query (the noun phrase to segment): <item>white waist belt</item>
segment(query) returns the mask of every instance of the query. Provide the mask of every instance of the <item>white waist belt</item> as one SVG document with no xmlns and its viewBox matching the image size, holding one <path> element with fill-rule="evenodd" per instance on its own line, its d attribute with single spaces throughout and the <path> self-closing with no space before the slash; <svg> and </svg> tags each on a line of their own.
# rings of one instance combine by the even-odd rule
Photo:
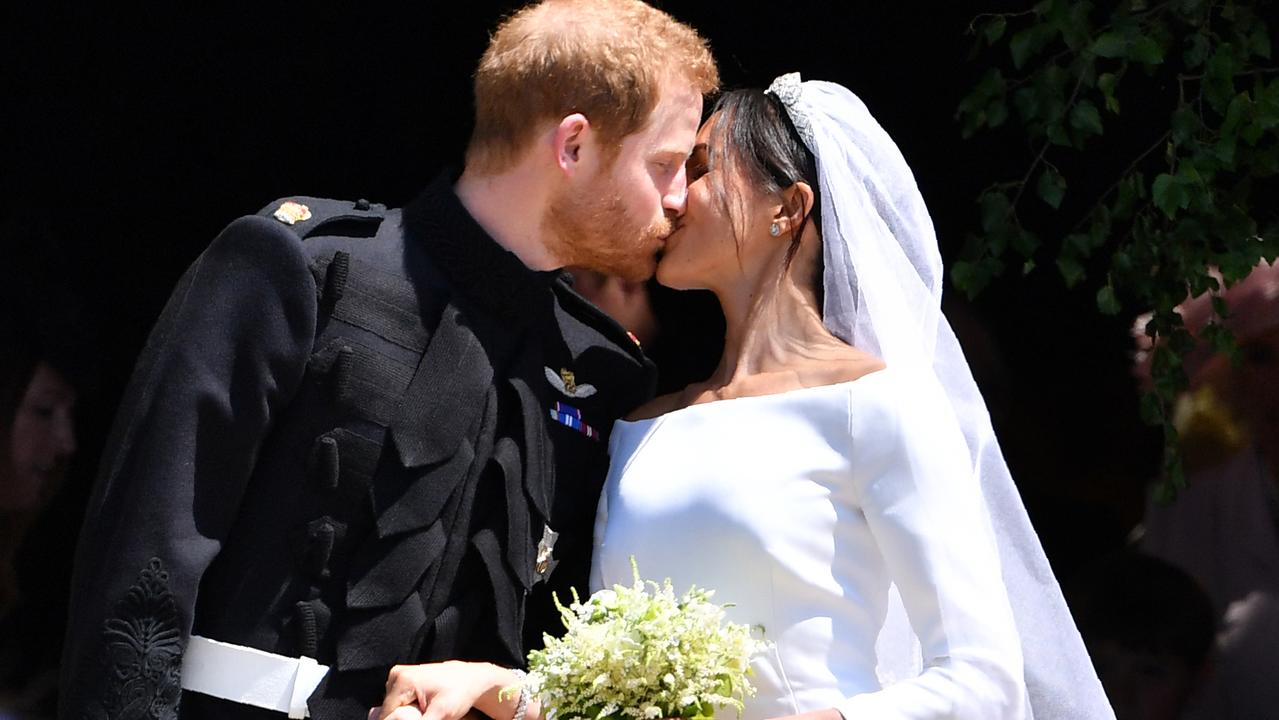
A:
<svg viewBox="0 0 1279 720">
<path fill-rule="evenodd" d="M 181 684 L 183 689 L 258 707 L 287 713 L 290 719 L 310 717 L 306 702 L 330 669 L 307 657 L 293 658 L 197 636 L 191 636 L 186 647 L 181 674 Z"/>
</svg>

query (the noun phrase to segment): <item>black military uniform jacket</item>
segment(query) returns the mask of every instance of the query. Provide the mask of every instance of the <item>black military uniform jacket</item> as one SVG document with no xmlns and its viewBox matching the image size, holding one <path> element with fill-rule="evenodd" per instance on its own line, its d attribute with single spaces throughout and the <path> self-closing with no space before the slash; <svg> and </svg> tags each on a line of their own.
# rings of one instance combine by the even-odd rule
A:
<svg viewBox="0 0 1279 720">
<path fill-rule="evenodd" d="M 61 718 L 169 718 L 192 718 L 279 717 L 283 715 L 179 690 L 183 647 L 191 634 L 295 657 L 306 655 L 334 668 L 308 702 L 312 718 L 355 718 L 377 703 L 392 664 L 458 658 L 522 665 L 529 645 L 559 624 L 548 593 L 586 587 L 594 510 L 607 465 L 607 436 L 613 420 L 651 394 L 653 369 L 622 329 L 574 293 L 558 274 L 532 272 L 482 232 L 442 177 L 401 213 L 374 205 L 299 198 L 273 218 L 277 206 L 231 223 L 184 275 L 153 331 L 122 403 L 80 542 L 62 681 Z M 547 526 L 560 534 L 549 559 L 537 554 Z"/>
</svg>

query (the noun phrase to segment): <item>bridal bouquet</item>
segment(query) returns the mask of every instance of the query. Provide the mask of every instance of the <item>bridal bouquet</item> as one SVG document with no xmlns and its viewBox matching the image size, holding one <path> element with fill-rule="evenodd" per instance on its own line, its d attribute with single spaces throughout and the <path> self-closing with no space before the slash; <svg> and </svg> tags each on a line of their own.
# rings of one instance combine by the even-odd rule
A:
<svg viewBox="0 0 1279 720">
<path fill-rule="evenodd" d="M 663 584 L 642 581 L 633 559 L 634 584 L 598 591 L 583 603 L 575 594 L 573 603 L 566 608 L 556 600 L 568 632 L 561 640 L 547 636 L 544 650 L 531 652 L 525 687 L 542 701 L 548 720 L 578 720 L 683 718 L 687 720 L 708 720 L 718 707 L 731 706 L 740 714 L 744 698 L 755 693 L 747 677 L 750 659 L 767 645 L 753 638 L 748 626 L 724 622 L 724 607 L 709 601 L 714 592 L 694 587 L 677 599 L 668 578 Z"/>
</svg>

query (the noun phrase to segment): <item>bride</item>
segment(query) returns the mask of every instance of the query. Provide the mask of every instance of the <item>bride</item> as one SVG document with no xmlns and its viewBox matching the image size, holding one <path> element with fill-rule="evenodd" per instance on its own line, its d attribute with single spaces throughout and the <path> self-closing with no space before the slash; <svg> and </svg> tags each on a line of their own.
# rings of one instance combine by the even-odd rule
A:
<svg viewBox="0 0 1279 720">
<path fill-rule="evenodd" d="M 713 377 L 640 408 L 612 429 L 610 470 L 597 518 L 594 586 L 630 582 L 632 555 L 644 575 L 716 589 L 717 600 L 734 603 L 729 620 L 762 626 L 772 648 L 753 664 L 757 695 L 746 703 L 747 720 L 798 715 L 824 720 L 867 718 L 1114 718 L 997 447 L 987 412 L 940 306 L 942 268 L 931 221 L 911 173 L 895 144 L 851 91 L 829 82 L 802 82 L 793 74 L 779 78 L 768 90 L 727 92 L 701 130 L 688 168 L 688 208 L 669 239 L 656 276 L 665 286 L 713 290 L 727 317 L 725 351 Z M 497 720 L 534 720 L 541 713 L 527 698 L 500 698 L 497 689 L 512 684 L 510 671 L 483 664 L 443 663 L 393 670 L 384 710 L 454 720 L 473 706 Z"/>
</svg>

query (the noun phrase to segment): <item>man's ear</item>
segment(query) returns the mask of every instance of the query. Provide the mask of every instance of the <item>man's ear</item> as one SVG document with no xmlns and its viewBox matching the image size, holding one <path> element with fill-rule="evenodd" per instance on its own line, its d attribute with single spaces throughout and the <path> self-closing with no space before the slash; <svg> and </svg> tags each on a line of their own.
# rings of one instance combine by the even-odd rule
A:
<svg viewBox="0 0 1279 720">
<path fill-rule="evenodd" d="M 575 174 L 582 161 L 582 150 L 590 135 L 591 129 L 589 120 L 582 113 L 575 113 L 565 117 L 558 123 L 552 136 L 553 149 L 556 165 L 567 174 Z"/>
</svg>

